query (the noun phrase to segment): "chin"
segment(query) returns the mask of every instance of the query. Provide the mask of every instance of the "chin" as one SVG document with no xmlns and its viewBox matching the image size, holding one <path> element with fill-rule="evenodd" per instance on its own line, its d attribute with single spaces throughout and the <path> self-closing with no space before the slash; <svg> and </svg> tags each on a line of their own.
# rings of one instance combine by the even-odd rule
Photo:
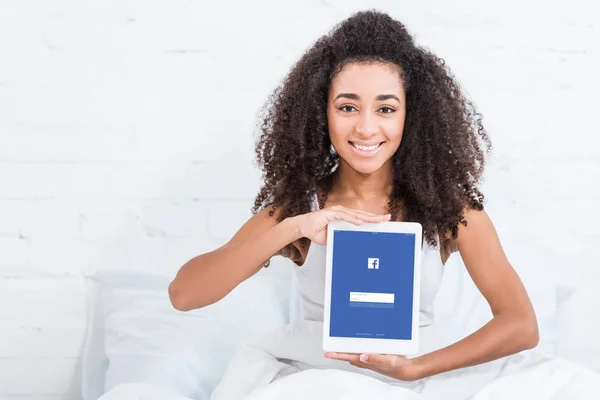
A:
<svg viewBox="0 0 600 400">
<path fill-rule="evenodd" d="M 376 162 L 376 160 L 368 160 L 370 161 L 359 160 L 357 163 L 355 160 L 349 159 L 352 161 L 348 162 L 346 158 L 346 163 L 354 170 L 359 173 L 363 175 L 370 175 L 377 172 L 383 167 L 385 163 L 380 162 Z"/>
</svg>

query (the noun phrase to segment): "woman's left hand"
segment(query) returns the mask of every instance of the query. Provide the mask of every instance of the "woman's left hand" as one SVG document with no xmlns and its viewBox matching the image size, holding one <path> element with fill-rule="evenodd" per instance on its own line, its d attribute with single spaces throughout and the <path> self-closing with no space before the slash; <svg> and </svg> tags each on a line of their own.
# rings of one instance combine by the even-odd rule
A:
<svg viewBox="0 0 600 400">
<path fill-rule="evenodd" d="M 354 366 L 372 370 L 389 377 L 404 381 L 413 381 L 419 379 L 417 368 L 407 356 L 396 355 L 344 353 L 336 352 L 326 352 L 325 357 L 338 360 L 347 361 Z"/>
</svg>

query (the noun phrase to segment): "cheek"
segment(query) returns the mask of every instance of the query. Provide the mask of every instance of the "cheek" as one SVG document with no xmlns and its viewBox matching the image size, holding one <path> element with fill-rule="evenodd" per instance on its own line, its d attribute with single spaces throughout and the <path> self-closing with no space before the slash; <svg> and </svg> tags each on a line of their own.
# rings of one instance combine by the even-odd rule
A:
<svg viewBox="0 0 600 400">
<path fill-rule="evenodd" d="M 341 118 L 335 118 L 328 117 L 328 126 L 330 138 L 331 142 L 335 145 L 340 143 L 345 140 L 348 135 L 349 129 L 351 129 L 351 125 L 348 124 L 348 122 Z"/>
<path fill-rule="evenodd" d="M 390 137 L 390 141 L 398 146 L 401 142 L 403 136 L 401 131 L 400 133 L 396 133 Z"/>
<path fill-rule="evenodd" d="M 390 120 L 385 129 L 386 135 L 388 139 L 391 143 L 398 144 L 400 143 L 403 135 L 404 123 L 404 119 L 399 119 L 397 120 Z"/>
</svg>

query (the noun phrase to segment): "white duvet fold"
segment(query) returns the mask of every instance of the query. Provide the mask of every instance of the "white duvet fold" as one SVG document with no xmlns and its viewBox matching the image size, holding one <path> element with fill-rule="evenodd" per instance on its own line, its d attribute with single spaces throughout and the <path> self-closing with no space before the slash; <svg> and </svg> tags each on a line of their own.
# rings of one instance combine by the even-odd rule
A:
<svg viewBox="0 0 600 400">
<path fill-rule="evenodd" d="M 527 351 L 477 366 L 456 370 L 413 382 L 402 382 L 388 378 L 371 371 L 354 367 L 346 362 L 325 358 L 321 345 L 322 322 L 298 320 L 291 324 L 278 328 L 259 338 L 242 345 L 229 365 L 219 385 L 212 394 L 211 400 L 306 400 L 363 400 L 367 399 L 422 400 L 426 399 L 467 400 L 533 399 L 540 400 L 600 400 L 600 375 L 586 368 L 561 358 L 554 357 L 537 350 Z M 100 400 L 190 400 L 147 384 L 133 383 L 119 386 L 102 396 Z"/>
<path fill-rule="evenodd" d="M 325 358 L 321 345 L 323 322 L 300 320 L 275 330 L 256 340 L 244 344 L 238 351 L 219 385 L 213 393 L 210 400 L 245 400 L 308 399 L 361 399 L 369 398 L 386 399 L 507 399 L 600 399 L 600 375 L 566 360 L 554 357 L 535 350 L 524 352 L 480 365 L 453 371 L 413 382 L 403 382 L 391 379 L 371 371 L 355 367 L 346 362 Z"/>
</svg>

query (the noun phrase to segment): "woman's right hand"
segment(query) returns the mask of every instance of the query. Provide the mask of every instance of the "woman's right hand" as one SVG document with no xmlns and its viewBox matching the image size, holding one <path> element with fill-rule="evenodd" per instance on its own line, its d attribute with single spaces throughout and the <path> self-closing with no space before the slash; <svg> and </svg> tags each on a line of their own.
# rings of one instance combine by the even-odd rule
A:
<svg viewBox="0 0 600 400">
<path fill-rule="evenodd" d="M 332 207 L 319 210 L 296 216 L 296 227 L 302 237 L 306 237 L 318 245 L 325 246 L 327 239 L 327 226 L 329 222 L 336 220 L 343 220 L 354 224 L 359 225 L 365 222 L 373 223 L 386 222 L 390 220 L 391 214 L 380 215 L 336 205 Z"/>
</svg>

